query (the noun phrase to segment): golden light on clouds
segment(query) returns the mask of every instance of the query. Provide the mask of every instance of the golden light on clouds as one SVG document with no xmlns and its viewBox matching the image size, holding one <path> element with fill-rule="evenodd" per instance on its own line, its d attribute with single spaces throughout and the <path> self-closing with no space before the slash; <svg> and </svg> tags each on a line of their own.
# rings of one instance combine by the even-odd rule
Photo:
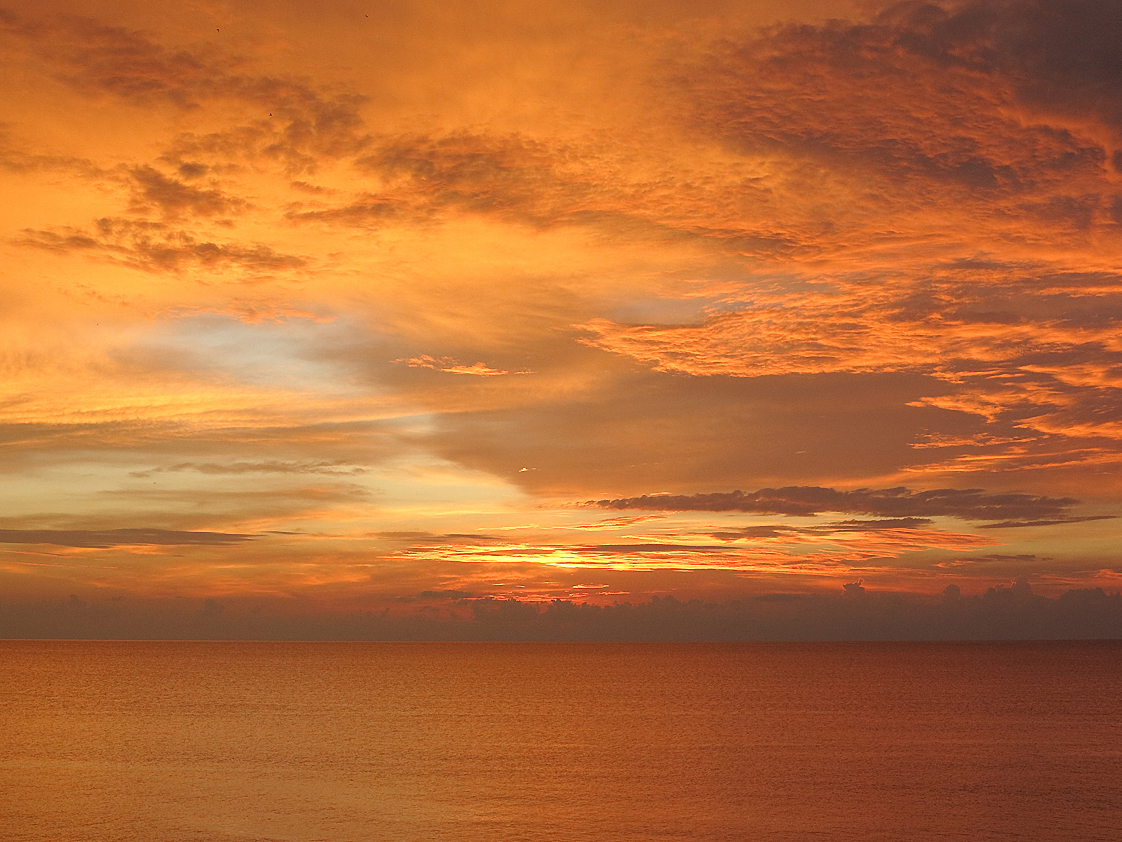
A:
<svg viewBox="0 0 1122 842">
<path fill-rule="evenodd" d="M 1075 0 L 921 3 L 428 3 L 88 3 L 57 0 L 0 7 L 5 106 L 0 122 L 0 373 L 0 576 L 15 608 L 75 598 L 90 606 L 201 598 L 263 612 L 466 611 L 493 598 L 619 602 L 667 594 L 719 602 L 796 593 L 940 595 L 950 584 L 969 596 L 1022 577 L 1053 598 L 1068 590 L 1118 586 L 1117 510 L 1122 494 L 1122 70 L 1116 5 Z"/>
</svg>

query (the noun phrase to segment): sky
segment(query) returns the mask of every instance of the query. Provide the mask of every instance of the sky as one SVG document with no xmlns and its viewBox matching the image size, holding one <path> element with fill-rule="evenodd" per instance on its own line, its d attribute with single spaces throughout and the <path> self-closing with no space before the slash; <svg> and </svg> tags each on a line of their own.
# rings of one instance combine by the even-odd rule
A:
<svg viewBox="0 0 1122 842">
<path fill-rule="evenodd" d="M 1113 0 L 978 0 L 974 2 L 599 0 L 595 2 L 219 0 L 6 0 L 0 15 L 0 636 L 458 636 L 487 621 L 513 635 L 613 635 L 604 618 L 640 617 L 647 636 L 687 615 L 699 636 L 1122 634 L 1122 471 L 1122 4 Z"/>
</svg>

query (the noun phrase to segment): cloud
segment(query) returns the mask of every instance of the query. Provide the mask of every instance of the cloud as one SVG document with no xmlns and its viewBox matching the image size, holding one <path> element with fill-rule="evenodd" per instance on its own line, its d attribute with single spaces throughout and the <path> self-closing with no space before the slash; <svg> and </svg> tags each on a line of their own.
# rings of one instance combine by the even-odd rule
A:
<svg viewBox="0 0 1122 842">
<path fill-rule="evenodd" d="M 989 524 L 981 524 L 979 528 L 1001 529 L 1006 528 L 1048 526 L 1071 523 L 1076 523 L 1114 519 L 1117 515 L 1100 515 L 1098 516 L 1085 516 L 1079 517 L 1073 516 L 1065 518 L 1023 521 L 1005 521 Z"/>
<path fill-rule="evenodd" d="M 253 473 L 248 466 L 257 463 L 264 473 L 299 474 L 298 466 L 307 465 L 312 473 L 321 472 L 311 466 L 333 464 L 363 467 L 401 456 L 400 443 L 405 436 L 393 420 L 327 420 L 319 415 L 307 423 L 300 423 L 307 412 L 296 408 L 293 418 L 280 407 L 231 416 L 218 416 L 197 407 L 164 407 L 166 414 L 136 411 L 145 405 L 141 396 L 124 405 L 124 411 L 104 421 L 80 416 L 66 421 L 0 423 L 1 468 L 25 472 L 31 464 L 55 466 L 123 451 L 129 452 L 140 466 L 188 457 L 189 463 L 174 461 L 172 467 L 189 464 L 183 471 L 194 470 L 194 466 L 233 466 L 235 472 Z M 278 454 L 292 455 L 288 471 L 283 461 L 272 459 Z M 214 467 L 201 471 L 211 473 Z M 144 467 L 142 473 L 154 468 Z"/>
<path fill-rule="evenodd" d="M 663 371 L 753 378 L 783 374 L 917 372 L 954 384 L 957 396 L 932 397 L 929 404 L 978 415 L 1007 433 L 1023 429 L 1050 437 L 1056 452 L 1073 446 L 1062 438 L 1104 439 L 1096 458 L 1117 460 L 1122 430 L 1118 352 L 1117 183 L 1109 168 L 1119 146 L 1118 63 L 1108 47 L 1118 24 L 1106 21 L 1102 4 L 1070 1 L 899 5 L 869 21 L 780 25 L 748 37 L 736 36 L 670 58 L 664 83 L 671 114 L 694 136 L 721 144 L 732 173 L 755 165 L 759 175 L 743 198 L 720 204 L 730 214 L 721 227 L 731 232 L 748 219 L 766 219 L 789 249 L 770 252 L 734 285 L 710 284 L 716 300 L 698 320 L 654 323 L 602 317 L 584 322 L 585 342 Z M 681 228 L 717 230 L 716 217 L 694 206 Z M 1012 470 L 1021 456 L 1014 445 L 990 449 L 1004 453 Z M 960 461 L 955 470 L 993 468 L 994 464 Z"/>
<path fill-rule="evenodd" d="M 13 135 L 14 124 L 10 123 L 0 122 L 0 168 L 12 173 L 23 174 L 57 171 L 75 173 L 91 179 L 107 178 L 112 177 L 112 173 L 98 166 L 87 158 L 36 152 L 17 142 Z"/>
<path fill-rule="evenodd" d="M 662 514 L 654 515 L 624 516 L 603 520 L 596 523 L 575 525 L 570 528 L 586 530 L 601 530 L 616 529 L 634 526 L 643 523 L 662 520 L 667 516 Z"/>
<path fill-rule="evenodd" d="M 150 272 L 181 272 L 192 269 L 212 271 L 236 270 L 252 275 L 298 270 L 308 266 L 308 259 L 297 255 L 278 252 L 268 245 L 205 241 L 186 231 L 174 228 L 165 223 L 112 217 L 104 217 L 96 221 L 92 229 L 67 228 L 51 230 L 26 229 L 18 244 L 61 254 L 84 253 Z"/>
<path fill-rule="evenodd" d="M 686 158 L 645 138 L 642 144 L 624 144 L 594 135 L 462 132 L 373 137 L 372 153 L 356 159 L 353 165 L 381 187 L 377 190 L 360 190 L 341 202 L 312 201 L 294 202 L 285 215 L 291 221 L 374 228 L 396 225 L 430 226 L 465 217 L 481 218 L 524 227 L 534 232 L 577 227 L 616 240 L 663 244 L 700 241 L 722 252 L 769 255 L 794 253 L 798 237 L 780 226 L 760 223 L 760 205 L 772 191 L 751 165 L 745 173 L 732 161 L 722 178 L 704 158 Z"/>
<path fill-rule="evenodd" d="M 120 27 L 108 26 L 88 18 L 69 16 L 38 20 L 20 18 L 6 11 L 5 27 L 9 35 L 19 38 L 52 64 L 59 79 L 84 91 L 108 93 L 137 105 L 161 100 L 183 108 L 198 107 L 197 94 L 213 89 L 215 82 L 224 77 L 236 67 L 236 60 L 211 50 L 195 53 L 185 50 L 171 51 L 160 46 L 141 33 Z"/>
<path fill-rule="evenodd" d="M 251 72 L 245 59 L 212 46 L 169 48 L 142 32 L 72 15 L 31 20 L 6 11 L 3 30 L 6 37 L 48 67 L 58 81 L 87 96 L 106 96 L 137 108 L 165 105 L 181 111 L 195 111 L 210 103 L 234 103 L 245 107 L 251 117 L 245 125 L 201 135 L 184 133 L 166 157 L 180 165 L 182 156 L 233 155 L 259 160 L 276 160 L 292 173 L 315 171 L 320 157 L 341 157 L 358 153 L 368 144 L 359 110 L 365 98 L 353 93 L 323 90 L 295 76 L 276 76 Z"/>
<path fill-rule="evenodd" d="M 729 530 L 723 531 L 657 531 L 646 534 L 624 534 L 619 540 L 590 543 L 559 543 L 554 534 L 541 529 L 525 540 L 513 540 L 484 535 L 435 535 L 420 533 L 382 533 L 377 536 L 407 544 L 387 557 L 391 559 L 512 567 L 525 571 L 536 565 L 541 570 L 591 568 L 619 571 L 733 571 L 778 578 L 790 577 L 833 578 L 842 575 L 886 569 L 884 565 L 904 553 L 920 551 L 959 552 L 993 546 L 999 542 L 987 537 L 907 526 L 916 521 L 902 518 L 887 525 L 868 525 L 861 528 L 845 521 L 836 528 L 828 524 L 815 527 Z"/>
<path fill-rule="evenodd" d="M 581 369 L 597 372 L 597 380 L 533 395 L 531 401 L 476 410 L 443 413 L 422 440 L 447 459 L 498 475 L 537 495 L 573 498 L 577 495 L 632 496 L 652 487 L 689 494 L 700 486 L 734 487 L 746 476 L 777 484 L 796 479 L 807 470 L 860 481 L 897 472 L 901 466 L 929 462 L 929 453 L 910 448 L 910 441 L 923 429 L 972 429 L 940 409 L 909 405 L 939 384 L 924 378 L 898 375 L 751 378 L 695 377 L 625 368 L 591 354 Z"/>
<path fill-rule="evenodd" d="M 590 144 L 578 149 L 556 138 L 462 132 L 451 134 L 416 135 L 376 138 L 372 152 L 355 160 L 355 168 L 382 183 L 381 191 L 361 193 L 345 203 L 332 206 L 319 202 L 293 205 L 289 219 L 361 226 L 377 226 L 392 222 L 428 223 L 444 220 L 451 214 L 484 216 L 538 228 L 577 224 L 593 224 L 606 218 L 642 215 L 628 210 L 630 203 L 624 197 L 635 191 L 623 171 L 616 182 L 605 182 L 600 171 L 603 150 Z"/>
<path fill-rule="evenodd" d="M 235 533 L 134 528 L 99 530 L 0 529 L 0 543 L 17 544 L 47 544 L 79 548 L 106 548 L 122 546 L 157 545 L 198 545 L 221 546 L 236 544 L 254 539 L 257 535 Z"/>
<path fill-rule="evenodd" d="M 1115 3 L 1092 0 L 1019 0 L 1015 3 L 984 0 L 945 9 L 929 4 L 899 3 L 880 15 L 876 22 L 892 31 L 895 44 L 913 54 L 922 56 L 949 68 L 960 67 L 1008 77 L 1021 104 L 1050 113 L 1089 115 L 1122 130 L 1122 65 L 1115 47 L 1122 36 L 1122 26 Z"/>
<path fill-rule="evenodd" d="M 1099 588 L 1072 588 L 1052 598 L 1037 594 L 1024 580 L 968 596 L 952 584 L 942 600 L 874 590 L 860 583 L 849 583 L 858 594 L 804 594 L 777 592 L 740 600 L 711 601 L 662 595 L 604 605 L 560 599 L 542 602 L 477 597 L 457 589 L 432 589 L 390 604 L 440 603 L 452 610 L 437 612 L 366 611 L 346 614 L 315 612 L 305 602 L 295 606 L 290 600 L 244 598 L 153 600 L 129 598 L 115 602 L 73 595 L 34 604 L 0 604 L 0 636 L 11 638 L 371 640 L 544 640 L 656 641 L 1007 640 L 1041 641 L 1071 639 L 1102 640 L 1122 637 L 1122 595 Z"/>
<path fill-rule="evenodd" d="M 388 182 L 382 200 L 402 208 L 408 207 L 418 218 L 431 217 L 448 210 L 494 216 L 537 226 L 579 221 L 606 209 L 602 200 L 607 186 L 595 176 L 596 150 L 569 150 L 557 142 L 517 135 L 500 136 L 476 133 L 459 133 L 441 136 L 406 136 L 384 139 L 371 154 L 357 160 L 355 166 Z"/>
<path fill-rule="evenodd" d="M 968 520 L 1000 520 L 1027 525 L 1046 516 L 1052 516 L 1051 523 L 1079 522 L 1067 519 L 1067 513 L 1078 501 L 1072 498 L 1058 498 L 1020 493 L 988 494 L 979 489 L 941 489 L 914 491 L 904 488 L 840 490 L 820 487 L 799 486 L 746 492 L 738 491 L 688 495 L 648 495 L 610 500 L 589 501 L 586 505 L 605 509 L 626 510 L 744 512 L 806 516 L 827 512 L 857 513 L 892 518 L 924 518 L 947 516 Z"/>
<path fill-rule="evenodd" d="M 229 195 L 218 189 L 203 189 L 165 175 L 151 166 L 133 167 L 130 173 L 134 187 L 133 210 L 142 213 L 154 209 L 162 213 L 165 217 L 174 219 L 186 215 L 207 217 L 243 213 L 249 206 L 249 202 Z M 181 165 L 181 170 L 189 165 Z"/>
<path fill-rule="evenodd" d="M 387 531 L 374 533 L 373 537 L 404 542 L 412 546 L 434 545 L 439 546 L 486 546 L 501 543 L 506 543 L 506 539 L 500 537 L 476 533 L 433 533 L 417 531 Z"/>
<path fill-rule="evenodd" d="M 397 601 L 406 603 L 440 601 L 457 601 L 475 599 L 479 598 L 479 594 L 469 591 L 454 589 L 430 589 L 409 596 L 398 597 Z"/>
<path fill-rule="evenodd" d="M 474 363 L 470 365 L 458 362 L 450 357 L 442 357 L 438 359 L 428 355 L 422 355 L 415 358 L 394 360 L 395 363 L 403 363 L 412 368 L 424 368 L 447 373 L 480 376 L 496 376 L 509 374 L 512 372 L 492 368 L 481 362 Z M 526 371 L 514 372 L 520 374 L 532 373 Z"/>
<path fill-rule="evenodd" d="M 856 582 L 854 583 L 847 583 L 843 585 L 844 595 L 849 598 L 862 598 L 867 592 L 862 582 Z"/>
<path fill-rule="evenodd" d="M 183 462 L 129 473 L 135 477 L 146 477 L 154 474 L 189 471 L 196 471 L 203 474 L 218 475 L 229 474 L 234 475 L 256 473 L 302 474 L 309 473 L 339 475 L 352 475 L 365 472 L 366 468 L 355 466 L 342 461 L 292 461 L 268 460 L 259 462 L 236 461 L 227 463 L 207 462 Z"/>
<path fill-rule="evenodd" d="M 850 532 L 864 534 L 900 530 L 912 530 L 933 525 L 934 521 L 929 518 L 902 517 L 871 520 L 851 520 L 839 521 L 813 526 L 793 526 L 784 524 L 770 525 L 757 525 L 731 530 L 725 530 L 709 533 L 712 537 L 728 541 L 744 539 L 789 538 L 797 536 L 813 536 L 832 535 Z"/>
<path fill-rule="evenodd" d="M 1122 79 L 1099 26 L 1103 17 L 1088 0 L 1040 3 L 1030 1 L 964 3 L 951 13 L 935 5 L 898 4 L 869 23 L 834 20 L 820 26 L 790 25 L 773 27 L 752 40 L 720 42 L 705 62 L 677 77 L 691 95 L 695 125 L 722 137 L 744 151 L 775 150 L 901 184 L 913 179 L 961 196 L 1016 194 L 1080 173 L 1097 174 L 1106 158 L 1102 147 L 1045 123 L 1020 120 L 1014 106 L 1072 98 L 1095 110 L 1117 110 L 1111 94 Z M 1072 45 L 1084 41 L 1092 55 Z"/>
</svg>

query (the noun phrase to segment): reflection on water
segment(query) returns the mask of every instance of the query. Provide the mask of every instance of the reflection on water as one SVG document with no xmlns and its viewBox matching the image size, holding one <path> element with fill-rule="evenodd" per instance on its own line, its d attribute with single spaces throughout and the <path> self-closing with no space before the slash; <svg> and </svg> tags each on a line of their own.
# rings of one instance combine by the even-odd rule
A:
<svg viewBox="0 0 1122 842">
<path fill-rule="evenodd" d="M 1032 840 L 1116 840 L 1122 798 L 1122 643 L 682 644 L 0 642 L 5 703 L 0 711 L 0 828 L 3 838 L 31 842 L 264 842 L 571 840 Z"/>
</svg>

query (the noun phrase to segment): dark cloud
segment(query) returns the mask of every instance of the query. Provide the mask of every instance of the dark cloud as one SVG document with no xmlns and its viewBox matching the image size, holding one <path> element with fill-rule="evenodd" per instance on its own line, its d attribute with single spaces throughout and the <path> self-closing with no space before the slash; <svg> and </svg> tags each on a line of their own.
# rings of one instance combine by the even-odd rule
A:
<svg viewBox="0 0 1122 842">
<path fill-rule="evenodd" d="M 554 224 L 578 220 L 598 208 L 596 199 L 604 188 L 589 176 L 590 159 L 553 144 L 526 137 L 460 134 L 448 136 L 417 136 L 396 138 L 379 146 L 375 152 L 358 160 L 356 165 L 391 182 L 386 196 L 399 196 L 412 206 L 416 214 L 431 215 L 445 209 L 498 216 L 535 225 Z M 556 166 L 565 159 L 577 161 L 576 173 L 571 166 L 566 176 Z M 378 208 L 380 204 L 367 200 L 366 207 Z"/>
<path fill-rule="evenodd" d="M 1122 3 L 1113 0 L 984 0 L 943 7 L 930 3 L 908 2 L 896 4 L 876 18 L 876 25 L 886 29 L 895 45 L 947 67 L 962 67 L 1007 77 L 1014 85 L 1021 103 L 1061 112 L 1092 115 L 1117 128 L 1122 128 L 1122 58 L 1117 45 L 1122 42 Z"/>
<path fill-rule="evenodd" d="M 911 529 L 930 525 L 933 521 L 928 518 L 914 517 L 902 517 L 898 518 L 886 518 L 871 520 L 850 520 L 840 521 L 824 525 L 819 529 L 837 532 L 860 532 L 879 531 L 889 529 Z"/>
<path fill-rule="evenodd" d="M 110 217 L 97 219 L 92 229 L 25 230 L 20 244 L 59 253 L 87 253 L 150 272 L 179 272 L 190 269 L 204 269 L 212 271 L 235 269 L 253 275 L 302 269 L 309 261 L 301 256 L 278 252 L 265 244 L 221 243 L 199 239 L 195 235 L 160 222 Z"/>
<path fill-rule="evenodd" d="M 933 521 L 929 518 L 911 517 L 901 517 L 870 520 L 844 520 L 816 526 L 765 525 L 751 526 L 733 530 L 725 530 L 709 533 L 712 537 L 725 540 L 772 538 L 806 535 L 825 535 L 844 532 L 867 533 L 898 529 L 916 529 L 932 525 Z"/>
<path fill-rule="evenodd" d="M 774 593 L 730 602 L 683 601 L 671 596 L 655 596 L 646 601 L 601 605 L 558 600 L 540 604 L 509 599 L 475 598 L 466 591 L 436 589 L 384 603 L 442 603 L 441 612 L 315 612 L 306 604 L 223 597 L 222 602 L 201 600 L 112 600 L 96 594 L 32 603 L 0 604 L 0 636 L 10 638 L 369 640 L 818 641 L 894 640 L 898 641 L 1122 639 L 1122 595 L 1098 588 L 1072 589 L 1053 598 L 1034 593 L 1028 582 L 1022 580 L 969 596 L 950 584 L 939 599 L 877 591 L 860 582 L 848 584 L 850 595 Z"/>
<path fill-rule="evenodd" d="M 47 171 L 57 171 L 74 173 L 92 179 L 112 177 L 112 173 L 96 165 L 86 158 L 38 153 L 21 146 L 13 137 L 12 124 L 0 122 L 0 169 L 19 174 L 40 173 Z"/>
<path fill-rule="evenodd" d="M 0 424 L 0 470 L 26 471 L 30 464 L 65 464 L 80 454 L 129 449 L 141 465 L 156 463 L 172 458 L 190 460 L 189 464 L 237 464 L 252 455 L 254 463 L 269 464 L 277 454 L 291 454 L 292 464 L 313 464 L 324 462 L 362 466 L 381 462 L 399 452 L 396 447 L 403 436 L 392 421 L 355 421 L 296 424 L 273 423 L 256 426 L 204 426 L 180 420 L 131 419 L 127 420 Z"/>
<path fill-rule="evenodd" d="M 644 542 L 630 543 L 580 545 L 565 548 L 572 552 L 583 555 L 619 555 L 626 556 L 634 554 L 665 553 L 723 553 L 728 552 L 728 547 L 724 545 L 706 545 L 683 543 Z"/>
<path fill-rule="evenodd" d="M 542 605 L 511 600 L 484 599 L 472 601 L 470 621 L 435 623 L 429 631 L 449 638 L 547 640 L 828 640 L 1097 639 L 1122 637 L 1122 594 L 1105 592 L 1100 588 L 1071 590 L 1054 599 L 1035 594 L 1026 581 L 1018 581 L 1009 586 L 995 586 L 980 594 L 939 601 L 874 591 L 861 582 L 849 582 L 838 595 L 771 594 L 734 602 L 719 603 L 654 596 L 649 602 L 596 605 L 557 600 Z"/>
<path fill-rule="evenodd" d="M 104 548 L 135 545 L 230 545 L 247 541 L 257 537 L 250 534 L 168 530 L 160 529 L 122 528 L 106 530 L 46 530 L 0 529 L 0 543 L 33 544 L 48 544 L 78 548 Z"/>
<path fill-rule="evenodd" d="M 158 43 L 144 33 L 75 16 L 30 20 L 8 12 L 4 21 L 4 33 L 38 55 L 57 80 L 86 95 L 111 97 L 137 107 L 164 105 L 189 111 L 219 100 L 245 105 L 249 122 L 241 127 L 201 136 L 184 135 L 169 156 L 173 160 L 193 154 L 234 154 L 255 159 L 280 161 L 291 173 L 315 170 L 318 156 L 341 157 L 358 153 L 368 144 L 359 110 L 365 98 L 354 94 L 321 89 L 300 78 L 264 75 L 247 70 L 246 60 L 213 47 L 174 48 Z"/>
<path fill-rule="evenodd" d="M 180 175 L 186 178 L 198 178 L 206 174 L 210 169 L 207 165 L 195 162 L 183 162 L 178 165 L 177 169 Z"/>
<path fill-rule="evenodd" d="M 713 181 L 702 165 L 696 174 L 683 161 L 665 162 L 652 175 L 650 161 L 640 159 L 635 150 L 587 141 L 581 143 L 513 134 L 460 133 L 380 138 L 371 153 L 356 160 L 356 166 L 385 186 L 377 192 L 363 191 L 333 205 L 322 201 L 294 203 L 286 215 L 291 220 L 376 228 L 390 223 L 422 225 L 436 223 L 456 215 L 485 216 L 536 229 L 576 226 L 591 227 L 617 237 L 658 242 L 703 239 L 722 252 L 764 254 L 790 254 L 800 246 L 799 236 L 771 225 L 762 225 L 752 203 L 767 193 L 751 183 L 739 182 L 734 189 Z"/>
<path fill-rule="evenodd" d="M 384 531 L 373 533 L 373 537 L 397 541 L 403 541 L 414 547 L 429 546 L 483 546 L 506 543 L 509 539 L 501 537 L 472 533 L 434 533 L 414 531 Z"/>
<path fill-rule="evenodd" d="M 308 473 L 338 475 L 351 475 L 365 472 L 366 468 L 358 467 L 339 461 L 292 461 L 268 460 L 259 462 L 251 462 L 239 461 L 226 463 L 208 462 L 183 462 L 163 467 L 157 467 L 142 471 L 131 472 L 130 476 L 145 477 L 158 473 L 190 471 L 213 475 L 259 473 L 304 474 Z"/>
<path fill-rule="evenodd" d="M 1065 518 L 1022 521 L 1003 521 L 998 523 L 982 524 L 978 528 L 995 529 L 1021 527 L 1049 526 L 1062 524 L 1088 522 L 1098 520 L 1113 519 L 1117 517 L 1113 515 L 1100 515 L 1098 516 L 1072 516 Z"/>
<path fill-rule="evenodd" d="M 717 485 L 733 487 L 747 476 L 783 480 L 799 476 L 809 468 L 836 476 L 864 477 L 927 461 L 928 455 L 909 446 L 922 429 L 976 423 L 935 409 L 913 405 L 928 390 L 943 391 L 946 387 L 926 378 L 907 375 L 833 375 L 744 378 L 716 376 L 702 377 L 630 370 L 609 377 L 581 392 L 570 392 L 559 398 L 549 395 L 530 405 L 440 415 L 435 430 L 423 438 L 445 458 L 497 474 L 535 493 L 572 496 L 610 488 L 625 496 L 653 487 L 671 491 Z M 886 516 L 909 515 L 913 513 L 869 512 Z"/>
<path fill-rule="evenodd" d="M 667 87 L 683 91 L 691 125 L 744 153 L 787 156 L 808 161 L 848 179 L 861 172 L 867 184 L 860 201 L 876 201 L 886 213 L 912 214 L 917 206 L 949 201 L 979 201 L 976 218 L 1014 217 L 1017 206 L 1059 226 L 1084 230 L 1101 216 L 1097 195 L 1062 195 L 1031 203 L 998 204 L 1002 199 L 1046 189 L 1067 192 L 1070 180 L 1080 177 L 1101 181 L 1109 150 L 1079 130 L 1089 114 L 1120 126 L 1119 3 L 1090 0 L 997 0 L 942 7 L 928 3 L 900 3 L 870 22 L 832 21 L 822 25 L 785 25 L 766 30 L 754 39 L 718 43 L 707 60 L 680 70 Z M 1035 106 L 1046 107 L 1056 119 L 1020 119 L 1016 113 Z"/>
<path fill-rule="evenodd" d="M 852 598 L 860 598 L 866 595 L 867 592 L 861 580 L 860 582 L 847 583 L 843 585 L 843 593 L 845 597 Z"/>
<path fill-rule="evenodd" d="M 56 78 L 85 92 L 109 94 L 137 105 L 146 105 L 161 101 L 183 108 L 198 108 L 198 98 L 235 70 L 238 61 L 213 50 L 191 51 L 165 49 L 140 32 L 102 24 L 92 19 L 70 16 L 41 20 L 21 19 L 8 12 L 6 30 L 28 43 L 53 65 Z"/>
<path fill-rule="evenodd" d="M 1051 516 L 1050 523 L 1077 522 L 1085 518 L 1067 518 L 1067 511 L 1079 501 L 1072 498 L 1058 498 L 1020 493 L 988 494 L 979 489 L 942 489 L 915 491 L 903 488 L 841 490 L 809 486 L 795 486 L 782 488 L 767 488 L 752 492 L 738 491 L 688 495 L 645 495 L 638 497 L 591 501 L 585 505 L 614 510 L 629 509 L 675 511 L 745 512 L 807 516 L 828 512 L 860 513 L 893 518 L 924 518 L 948 516 L 969 520 L 1003 520 L 1002 526 L 1013 524 L 1028 525 L 1041 518 Z"/>
<path fill-rule="evenodd" d="M 592 147 L 577 149 L 555 140 L 548 141 L 520 135 L 497 135 L 464 132 L 444 135 L 417 135 L 382 138 L 372 150 L 354 163 L 359 170 L 375 177 L 385 186 L 377 193 L 361 193 L 342 205 L 298 204 L 289 212 L 289 219 L 374 227 L 389 222 L 425 223 L 442 219 L 451 214 L 477 214 L 539 228 L 630 219 L 632 224 L 644 222 L 649 210 L 635 203 L 634 187 L 622 177 L 608 184 L 597 176 L 601 150 Z"/>
<path fill-rule="evenodd" d="M 228 195 L 217 189 L 202 189 L 167 176 L 150 166 L 137 166 L 130 171 L 134 189 L 133 210 L 140 212 L 157 210 L 167 218 L 176 218 L 186 215 L 206 217 L 242 213 L 249 207 L 249 203 L 239 198 Z M 180 165 L 181 172 L 186 166 L 191 173 L 190 165 Z"/>
<path fill-rule="evenodd" d="M 1015 564 L 1025 567 L 1038 561 L 1038 555 L 1029 553 L 1014 554 L 996 553 L 989 553 L 980 555 L 961 555 L 949 560 L 938 562 L 935 566 L 942 569 L 976 568 L 980 566 L 995 566 L 1000 569 L 1008 570 Z"/>
<path fill-rule="evenodd" d="M 334 206 L 325 206 L 321 203 L 297 203 L 286 214 L 286 218 L 293 221 L 313 221 L 359 227 L 373 227 L 382 225 L 392 221 L 417 221 L 418 215 L 402 200 L 395 197 L 365 193 L 355 197 L 346 204 Z"/>
<path fill-rule="evenodd" d="M 709 533 L 713 537 L 720 540 L 732 541 L 743 539 L 761 539 L 787 537 L 798 533 L 798 528 L 779 525 L 763 525 L 759 526 L 753 526 L 732 530 L 725 530 Z"/>
<path fill-rule="evenodd" d="M 409 603 L 439 601 L 457 601 L 481 598 L 477 593 L 456 589 L 430 589 L 408 596 L 398 597 L 396 601 L 400 602 Z"/>
</svg>

